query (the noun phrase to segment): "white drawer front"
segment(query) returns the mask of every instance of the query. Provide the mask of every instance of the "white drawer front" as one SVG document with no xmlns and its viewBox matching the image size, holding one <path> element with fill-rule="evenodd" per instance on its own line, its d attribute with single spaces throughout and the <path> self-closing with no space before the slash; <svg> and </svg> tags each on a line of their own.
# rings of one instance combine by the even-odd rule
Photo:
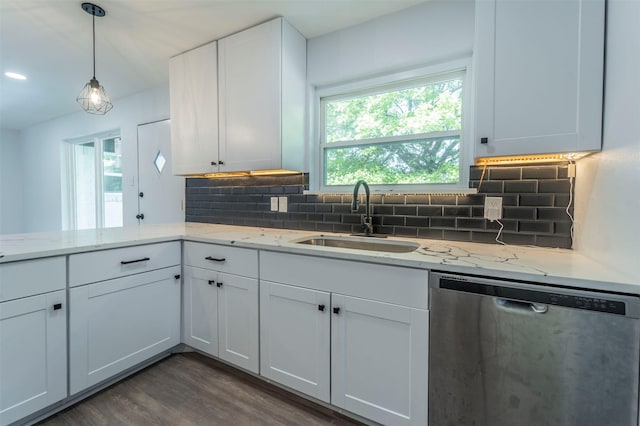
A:
<svg viewBox="0 0 640 426">
<path fill-rule="evenodd" d="M 417 269 L 360 262 L 331 259 L 312 256 L 298 255 L 260 251 L 260 279 L 264 280 L 369 299 L 421 309 L 428 309 L 428 271 Z"/>
<path fill-rule="evenodd" d="M 128 247 L 77 254 L 69 256 L 69 282 L 71 287 L 144 272 L 181 264 L 180 247 L 180 242 L 172 242 Z"/>
<path fill-rule="evenodd" d="M 254 278 L 258 278 L 258 254 L 257 250 L 202 243 L 188 242 L 184 242 L 184 265 L 208 269 L 238 275 Z"/>
<path fill-rule="evenodd" d="M 64 289 L 66 285 L 66 265 L 64 257 L 47 258 L 0 264 L 0 302 L 16 299 L 58 290 Z"/>
</svg>

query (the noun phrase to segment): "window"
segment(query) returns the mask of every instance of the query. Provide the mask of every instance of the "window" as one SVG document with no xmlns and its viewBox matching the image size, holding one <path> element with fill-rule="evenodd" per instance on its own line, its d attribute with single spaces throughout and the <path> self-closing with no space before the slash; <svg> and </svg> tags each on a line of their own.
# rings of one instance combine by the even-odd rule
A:
<svg viewBox="0 0 640 426">
<path fill-rule="evenodd" d="M 63 229 L 90 229 L 95 228 L 118 227 L 123 225 L 122 168 L 122 143 L 119 134 L 108 133 L 104 135 L 71 141 L 66 144 L 66 160 L 65 164 L 66 190 L 63 195 L 66 199 L 63 205 L 65 209 L 63 216 L 65 221 Z"/>
<path fill-rule="evenodd" d="M 319 160 L 320 190 L 341 192 L 360 179 L 364 179 L 377 191 L 411 192 L 435 190 L 447 190 L 467 186 L 462 139 L 463 129 L 463 100 L 465 72 L 461 70 L 401 80 L 385 79 L 383 83 L 341 92 L 320 96 L 320 147 Z"/>
</svg>

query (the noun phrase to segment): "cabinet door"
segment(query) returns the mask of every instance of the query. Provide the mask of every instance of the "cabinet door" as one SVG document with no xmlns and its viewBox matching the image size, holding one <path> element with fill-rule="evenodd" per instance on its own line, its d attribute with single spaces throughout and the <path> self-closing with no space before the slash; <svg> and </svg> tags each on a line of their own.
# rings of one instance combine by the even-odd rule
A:
<svg viewBox="0 0 640 426">
<path fill-rule="evenodd" d="M 428 311 L 410 308 L 362 299 L 332 294 L 332 338 L 332 379 L 331 402 L 335 405 L 383 424 L 408 425 L 427 425 Z"/>
<path fill-rule="evenodd" d="M 213 173 L 218 171 L 218 112 L 217 71 L 217 43 L 213 42 L 206 45 L 174 57 L 170 59 L 170 97 L 172 164 L 173 174 L 192 174 Z"/>
<path fill-rule="evenodd" d="M 258 306 L 258 283 L 256 279 L 227 274 L 218 273 L 218 307 L 219 357 L 224 360 L 255 373 L 259 371 L 259 343 Z"/>
<path fill-rule="evenodd" d="M 265 377 L 326 402 L 330 402 L 330 299 L 329 293 L 274 283 L 266 281 L 260 281 L 260 326 L 261 364 L 260 373 Z"/>
<path fill-rule="evenodd" d="M 65 290 L 0 303 L 0 425 L 7 425 L 67 397 L 67 384 L 66 303 Z M 58 310 L 53 307 L 58 304 L 62 305 Z"/>
<path fill-rule="evenodd" d="M 219 41 L 219 87 L 220 160 L 224 163 L 220 167 L 220 171 L 254 170 L 280 168 L 281 164 L 280 146 L 281 126 L 281 59 L 282 19 L 276 19 L 225 38 Z"/>
<path fill-rule="evenodd" d="M 604 0 L 523 1 L 501 0 L 477 0 L 476 5 L 476 137 L 474 142 L 477 156 L 492 156 L 601 150 L 601 140 L 604 34 Z M 480 138 L 488 138 L 488 144 L 480 144 Z"/>
<path fill-rule="evenodd" d="M 70 289 L 70 387 L 71 395 L 113 376 L 179 344 L 180 340 L 179 326 L 180 322 L 180 267 L 173 267 Z"/>
<path fill-rule="evenodd" d="M 183 343 L 214 356 L 218 356 L 218 293 L 216 285 L 218 280 L 218 272 L 192 267 L 184 267 L 183 308 Z"/>
</svg>

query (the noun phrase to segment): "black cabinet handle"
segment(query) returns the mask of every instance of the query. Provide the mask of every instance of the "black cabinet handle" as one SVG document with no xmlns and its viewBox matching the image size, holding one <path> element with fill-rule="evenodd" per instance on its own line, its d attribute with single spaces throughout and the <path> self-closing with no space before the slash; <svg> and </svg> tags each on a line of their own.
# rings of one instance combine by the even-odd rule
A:
<svg viewBox="0 0 640 426">
<path fill-rule="evenodd" d="M 482 137 L 480 141 L 481 144 L 488 144 L 488 138 L 486 137 Z"/>
<path fill-rule="evenodd" d="M 143 198 L 144 197 L 144 193 L 143 192 L 139 192 L 139 194 L 138 194 L 140 198 Z"/>
<path fill-rule="evenodd" d="M 208 284 L 211 285 L 216 284 L 215 280 L 208 280 Z"/>
<path fill-rule="evenodd" d="M 119 262 L 123 265 L 124 265 L 141 262 L 148 261 L 151 259 L 149 257 L 145 257 L 140 259 L 128 261 L 123 261 Z"/>
<path fill-rule="evenodd" d="M 226 258 L 215 258 L 211 256 L 209 256 L 204 259 L 217 262 L 225 262 L 226 260 Z"/>
<path fill-rule="evenodd" d="M 140 214 L 136 215 L 136 218 L 140 220 L 144 220 L 144 214 Z"/>
<path fill-rule="evenodd" d="M 339 314 L 340 312 L 340 308 L 338 307 L 334 307 L 333 309 L 333 313 L 335 314 Z"/>
<path fill-rule="evenodd" d="M 53 310 L 58 310 L 62 309 L 62 305 L 61 303 L 57 303 L 53 305 Z"/>
<path fill-rule="evenodd" d="M 223 285 L 223 283 L 221 282 L 217 282 L 216 285 L 218 288 L 222 287 Z"/>
<path fill-rule="evenodd" d="M 175 275 L 174 274 L 174 279 L 180 279 L 181 275 L 179 274 Z"/>
<path fill-rule="evenodd" d="M 222 161 L 218 161 L 219 166 L 220 165 L 224 165 L 224 162 Z"/>
<path fill-rule="evenodd" d="M 324 304 L 320 304 L 319 306 L 318 304 L 318 310 L 324 312 L 325 309 L 325 305 Z"/>
</svg>

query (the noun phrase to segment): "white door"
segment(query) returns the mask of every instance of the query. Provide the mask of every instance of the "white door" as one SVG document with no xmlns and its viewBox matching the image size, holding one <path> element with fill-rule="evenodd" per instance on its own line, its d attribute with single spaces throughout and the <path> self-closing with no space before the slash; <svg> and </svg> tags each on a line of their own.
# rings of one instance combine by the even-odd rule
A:
<svg viewBox="0 0 640 426">
<path fill-rule="evenodd" d="M 138 201 L 138 218 L 140 224 L 152 224 L 184 222 L 185 218 L 184 209 L 185 181 L 184 177 L 172 175 L 172 161 L 170 119 L 156 122 L 138 125 L 138 190 L 139 196 Z"/>
<path fill-rule="evenodd" d="M 179 344 L 180 340 L 180 266 L 158 270 L 73 288 L 69 290 L 70 298 L 69 303 L 71 307 L 69 324 L 70 336 L 70 393 L 74 394 L 115 375 Z"/>
<path fill-rule="evenodd" d="M 332 381 L 331 402 L 335 405 L 381 423 L 389 425 L 427 425 L 428 361 L 428 311 L 357 298 L 333 294 L 331 319 L 332 337 Z"/>
<path fill-rule="evenodd" d="M 218 305 L 219 357 L 224 360 L 255 373 L 259 373 L 259 336 L 258 313 L 258 280 L 229 274 L 219 273 L 216 285 L 218 289 Z"/>
<path fill-rule="evenodd" d="M 260 291 L 261 375 L 287 386 L 328 403 L 330 398 L 330 293 L 284 285 L 261 280 Z"/>
<path fill-rule="evenodd" d="M 64 399 L 67 395 L 66 299 L 64 290 L 0 303 L 0 379 L 0 425 L 4 426 L 58 401 Z"/>
<path fill-rule="evenodd" d="M 218 293 L 216 285 L 218 278 L 217 272 L 199 268 L 185 266 L 183 277 L 183 343 L 212 355 L 218 356 Z"/>
</svg>

